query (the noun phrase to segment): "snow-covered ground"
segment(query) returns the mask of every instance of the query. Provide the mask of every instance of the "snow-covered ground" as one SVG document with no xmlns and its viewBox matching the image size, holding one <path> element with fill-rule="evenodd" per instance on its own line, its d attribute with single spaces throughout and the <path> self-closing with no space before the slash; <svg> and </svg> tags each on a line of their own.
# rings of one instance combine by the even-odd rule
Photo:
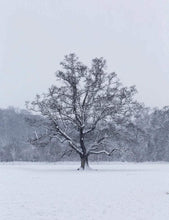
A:
<svg viewBox="0 0 169 220">
<path fill-rule="evenodd" d="M 38 163 L 0 163 L 0 220 L 114 220 L 169 220 L 169 163 L 142 163 L 138 164 L 130 163 L 108 163 L 92 164 L 93 168 L 98 169 L 91 171 L 77 171 L 78 163 L 64 163 L 60 164 Z"/>
</svg>

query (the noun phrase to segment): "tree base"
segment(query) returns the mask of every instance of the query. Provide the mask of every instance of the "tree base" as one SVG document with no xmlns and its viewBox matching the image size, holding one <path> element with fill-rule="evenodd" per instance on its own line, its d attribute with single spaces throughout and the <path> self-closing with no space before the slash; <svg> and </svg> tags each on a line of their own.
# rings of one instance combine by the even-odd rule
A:
<svg viewBox="0 0 169 220">
<path fill-rule="evenodd" d="M 82 167 L 80 167 L 76 170 L 81 171 L 94 170 L 89 166 L 85 166 L 84 168 Z"/>
</svg>

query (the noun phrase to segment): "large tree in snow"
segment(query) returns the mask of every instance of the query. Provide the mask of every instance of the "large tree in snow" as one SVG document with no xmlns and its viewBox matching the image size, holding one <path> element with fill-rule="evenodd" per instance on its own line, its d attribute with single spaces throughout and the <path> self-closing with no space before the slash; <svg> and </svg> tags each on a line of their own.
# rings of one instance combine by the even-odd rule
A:
<svg viewBox="0 0 169 220">
<path fill-rule="evenodd" d="M 91 67 L 88 67 L 81 63 L 75 54 L 70 54 L 65 57 L 63 62 L 61 62 L 61 70 L 56 72 L 56 84 L 51 86 L 46 94 L 40 95 L 42 96 L 37 95 L 35 100 L 28 104 L 28 108 L 36 112 L 38 112 L 46 119 L 42 122 L 44 129 L 40 134 L 35 133 L 35 137 L 32 141 L 32 143 L 42 143 L 56 138 L 67 145 L 70 151 L 75 151 L 80 156 L 81 162 L 81 169 L 85 169 L 88 165 L 88 157 L 93 154 L 105 154 L 110 156 L 117 147 L 111 146 L 111 137 L 117 133 L 121 126 L 123 126 L 131 117 L 137 103 L 133 101 L 133 97 L 136 92 L 135 87 L 123 87 L 119 81 L 115 73 L 108 73 L 106 70 L 106 61 L 102 58 L 96 58 L 92 60 Z"/>
</svg>

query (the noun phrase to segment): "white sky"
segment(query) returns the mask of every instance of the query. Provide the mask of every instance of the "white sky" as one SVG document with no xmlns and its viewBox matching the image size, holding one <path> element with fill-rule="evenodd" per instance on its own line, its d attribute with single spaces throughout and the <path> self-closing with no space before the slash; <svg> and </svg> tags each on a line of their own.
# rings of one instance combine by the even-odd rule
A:
<svg viewBox="0 0 169 220">
<path fill-rule="evenodd" d="M 138 99 L 151 107 L 169 105 L 169 1 L 159 0 L 0 0 L 0 108 L 11 106 L 19 107 L 23 108 L 26 100 L 33 100 L 36 94 L 45 92 L 50 85 L 55 82 L 54 72 L 58 69 L 58 65 L 65 55 L 71 52 L 75 52 L 84 63 L 88 64 L 92 58 L 103 56 L 107 61 L 108 69 L 117 73 L 124 85 L 131 85 L 135 84 L 139 92 Z"/>
</svg>

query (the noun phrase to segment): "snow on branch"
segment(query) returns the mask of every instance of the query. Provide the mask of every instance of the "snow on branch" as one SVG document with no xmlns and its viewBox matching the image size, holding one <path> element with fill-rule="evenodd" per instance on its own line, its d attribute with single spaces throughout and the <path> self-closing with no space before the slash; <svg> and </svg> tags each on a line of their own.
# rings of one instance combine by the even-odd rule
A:
<svg viewBox="0 0 169 220">
<path fill-rule="evenodd" d="M 109 156 L 111 156 L 114 151 L 119 150 L 115 148 L 111 151 L 109 153 L 107 150 L 93 151 L 89 151 L 89 155 L 92 154 L 105 154 Z"/>
</svg>

